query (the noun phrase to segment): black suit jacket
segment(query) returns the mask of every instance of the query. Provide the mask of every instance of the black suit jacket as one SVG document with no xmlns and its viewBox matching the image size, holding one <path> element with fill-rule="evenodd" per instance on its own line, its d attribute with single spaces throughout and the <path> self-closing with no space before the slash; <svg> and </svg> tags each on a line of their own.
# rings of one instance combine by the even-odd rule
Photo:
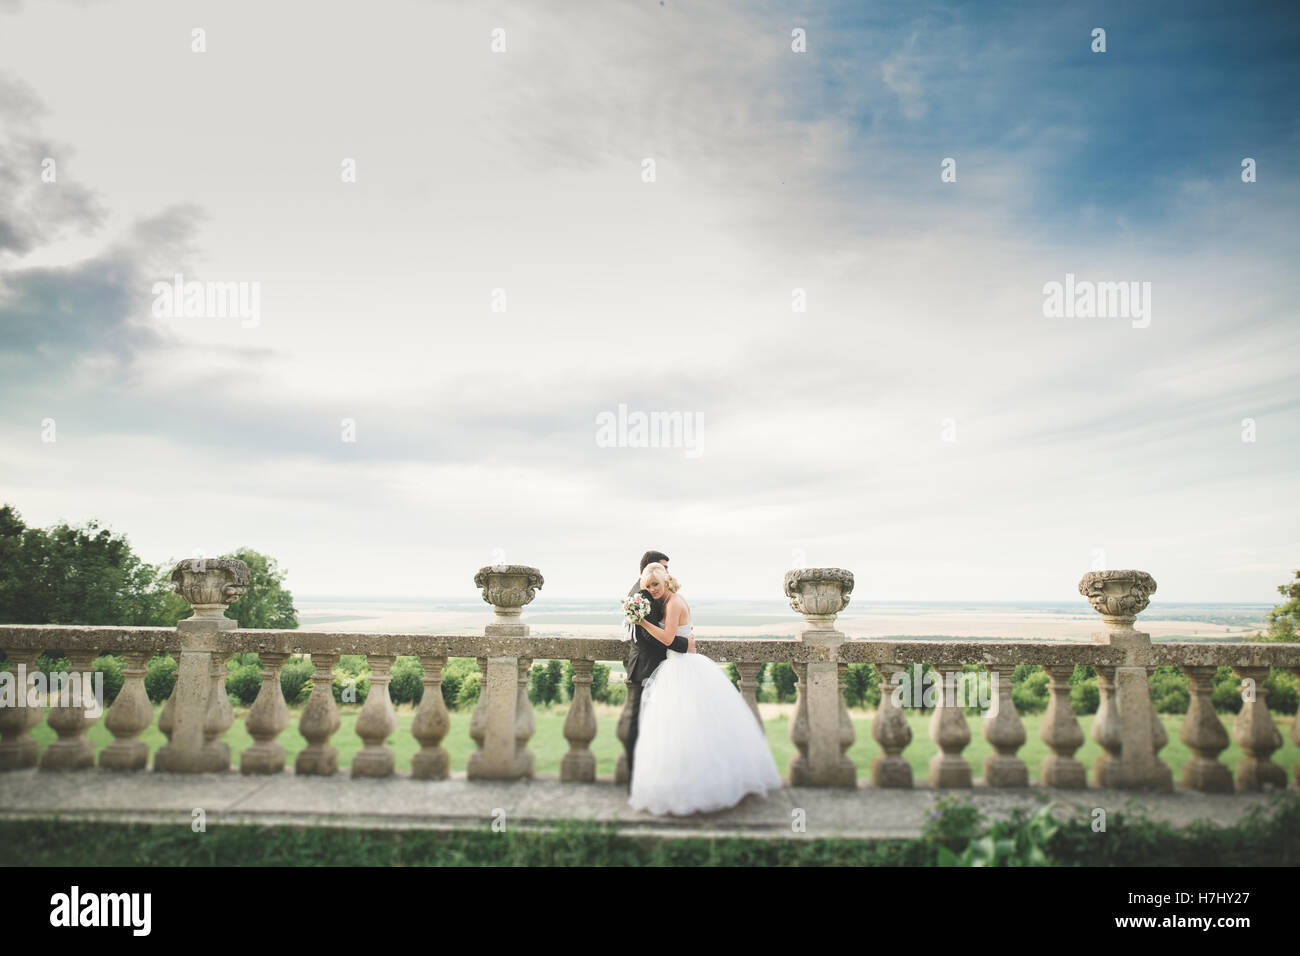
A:
<svg viewBox="0 0 1300 956">
<path fill-rule="evenodd" d="M 666 659 L 666 654 L 669 647 L 658 640 L 638 624 L 634 629 L 634 637 L 630 644 L 625 662 L 628 684 L 639 684 L 654 671 L 657 666 Z M 628 592 L 629 596 L 640 591 L 651 603 L 651 610 L 646 618 L 657 626 L 662 626 L 664 613 L 663 602 L 653 598 L 636 582 Z M 685 636 L 676 635 L 670 648 L 681 653 L 688 653 L 689 643 Z"/>
</svg>

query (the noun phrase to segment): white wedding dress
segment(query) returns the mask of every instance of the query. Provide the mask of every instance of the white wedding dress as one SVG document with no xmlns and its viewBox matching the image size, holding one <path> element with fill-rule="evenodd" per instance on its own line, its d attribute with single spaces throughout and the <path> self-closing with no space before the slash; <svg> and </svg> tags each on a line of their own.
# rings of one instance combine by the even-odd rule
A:
<svg viewBox="0 0 1300 956">
<path fill-rule="evenodd" d="M 629 805 L 636 809 L 680 815 L 721 810 L 735 805 L 749 792 L 762 794 L 783 784 L 759 722 L 744 699 L 715 661 L 701 654 L 667 651 L 667 657 L 643 683 L 638 734 L 633 757 Z M 690 636 L 690 624 L 678 629 L 680 636 Z"/>
</svg>

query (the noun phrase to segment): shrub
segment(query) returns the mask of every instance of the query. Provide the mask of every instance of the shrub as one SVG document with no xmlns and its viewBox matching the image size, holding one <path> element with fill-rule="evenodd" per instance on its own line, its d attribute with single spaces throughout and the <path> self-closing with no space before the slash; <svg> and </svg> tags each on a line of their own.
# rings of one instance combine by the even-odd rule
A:
<svg viewBox="0 0 1300 956">
<path fill-rule="evenodd" d="M 335 701 L 339 704 L 364 704 L 370 688 L 370 678 L 369 673 L 356 674 L 336 668 L 333 671 L 332 690 Z M 352 699 L 344 700 L 345 691 L 349 691 L 348 696 Z"/>
<path fill-rule="evenodd" d="M 390 697 L 395 704 L 411 703 L 418 704 L 423 698 L 423 668 L 416 656 L 398 656 L 391 669 L 392 679 L 389 686 Z"/>
<path fill-rule="evenodd" d="M 1076 715 L 1096 714 L 1099 706 L 1100 694 L 1096 675 L 1092 676 L 1073 684 L 1070 695 L 1072 708 Z"/>
<path fill-rule="evenodd" d="M 334 669 L 336 673 L 341 673 L 347 676 L 357 677 L 370 673 L 369 663 L 365 655 L 341 655 L 338 663 Z"/>
<path fill-rule="evenodd" d="M 867 705 L 869 701 L 869 692 L 873 686 L 878 684 L 879 679 L 874 667 L 869 664 L 849 664 L 846 670 L 845 681 L 844 700 L 847 707 L 862 707 Z M 875 703 L 879 703 L 879 687 L 876 686 Z"/>
<path fill-rule="evenodd" d="M 308 657 L 291 657 L 281 668 L 280 676 L 281 688 L 286 702 L 290 705 L 304 704 L 310 696 L 312 688 L 311 679 L 315 668 Z"/>
<path fill-rule="evenodd" d="M 773 664 L 771 669 L 772 679 L 778 702 L 784 702 L 795 699 L 797 677 L 791 664 L 783 662 L 778 662 Z"/>
<path fill-rule="evenodd" d="M 604 698 L 604 702 L 611 705 L 622 706 L 626 700 L 627 689 L 625 683 L 612 683 L 607 686 Z"/>
<path fill-rule="evenodd" d="M 461 680 L 454 707 L 460 709 L 471 709 L 476 706 L 480 695 L 480 676 L 478 672 L 468 674 Z"/>
<path fill-rule="evenodd" d="M 527 692 L 530 700 L 534 705 L 548 705 L 561 699 L 564 674 L 564 665 L 557 659 L 543 662 L 535 662 L 530 669 Z"/>
<path fill-rule="evenodd" d="M 1151 698 L 1157 713 L 1186 714 L 1190 703 L 1190 696 L 1187 679 L 1179 667 L 1171 665 L 1162 665 L 1155 668 L 1150 678 Z"/>
<path fill-rule="evenodd" d="M 1050 675 L 1039 666 L 1032 670 L 1023 672 L 1023 677 L 1012 687 L 1012 699 L 1018 714 L 1035 714 L 1045 712 L 1050 699 Z M 1021 668 L 1017 667 L 1019 673 Z"/>
<path fill-rule="evenodd" d="M 226 689 L 228 693 L 246 706 L 250 705 L 255 701 L 261 686 L 261 668 L 260 663 L 237 663 L 233 668 L 228 665 L 228 672 L 226 678 Z"/>
<path fill-rule="evenodd" d="M 176 660 L 167 654 L 163 653 L 150 658 L 146 666 L 145 685 L 147 696 L 152 703 L 164 702 L 170 695 L 175 683 L 178 666 Z"/>
<path fill-rule="evenodd" d="M 458 701 L 464 680 L 471 674 L 478 675 L 479 671 L 476 659 L 463 657 L 454 657 L 448 659 L 443 671 L 443 681 L 441 686 L 444 702 L 448 709 L 455 709 L 459 706 Z M 473 693 L 475 704 L 477 700 L 477 689 Z"/>
<path fill-rule="evenodd" d="M 106 654 L 96 658 L 92 664 L 92 671 L 103 672 L 103 704 L 106 709 L 115 699 L 124 683 L 123 661 L 120 656 Z"/>
<path fill-rule="evenodd" d="M 1243 705 L 1242 694 L 1242 683 L 1232 671 L 1230 667 L 1220 666 L 1216 671 L 1212 684 L 1212 702 L 1216 713 L 1239 713 Z"/>
</svg>

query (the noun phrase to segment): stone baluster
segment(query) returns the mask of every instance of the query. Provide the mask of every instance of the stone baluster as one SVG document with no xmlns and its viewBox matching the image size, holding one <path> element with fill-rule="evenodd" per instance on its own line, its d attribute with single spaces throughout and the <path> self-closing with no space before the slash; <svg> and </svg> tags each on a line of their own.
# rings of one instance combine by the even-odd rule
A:
<svg viewBox="0 0 1300 956">
<path fill-rule="evenodd" d="M 760 727 L 763 728 L 763 721 L 758 707 L 757 692 L 759 687 L 758 676 L 763 666 L 761 663 L 734 662 L 739 677 L 738 688 L 755 717 Z"/>
<path fill-rule="evenodd" d="M 356 731 L 366 744 L 352 761 L 352 777 L 385 777 L 393 774 L 395 767 L 394 751 L 385 743 L 397 728 L 396 712 L 389 692 L 391 668 L 395 659 L 394 655 L 368 654 L 367 659 L 371 669 L 369 693 L 356 722 Z"/>
<path fill-rule="evenodd" d="M 471 738 L 475 743 L 477 749 L 469 757 L 469 766 L 473 767 L 482 766 L 484 748 L 487 737 L 488 715 L 487 709 L 488 697 L 488 658 L 479 656 L 476 660 L 479 671 L 479 694 L 471 718 L 469 731 Z"/>
<path fill-rule="evenodd" d="M 412 757 L 412 778 L 442 780 L 450 776 L 449 754 L 441 742 L 446 736 L 450 728 L 450 719 L 442 693 L 443 674 L 446 658 L 439 656 L 421 656 L 423 693 L 419 707 L 412 723 L 412 734 L 420 743 L 420 750 Z"/>
<path fill-rule="evenodd" d="M 31 735 L 31 729 L 40 723 L 44 717 L 44 706 L 28 706 L 28 676 L 35 661 L 39 654 L 38 650 L 12 649 L 7 652 L 12 665 L 14 699 L 13 706 L 0 706 L 0 771 L 24 769 L 37 766 L 39 747 L 37 742 Z"/>
<path fill-rule="evenodd" d="M 784 580 L 784 589 L 792 608 L 803 616 L 806 625 L 798 636 L 808 649 L 809 661 L 796 667 L 799 677 L 796 719 L 791 728 L 791 737 L 800 751 L 790 762 L 790 786 L 856 786 L 856 768 L 847 757 L 842 720 L 846 710 L 840 688 L 838 653 L 845 636 L 834 628 L 835 617 L 849 604 L 854 585 L 853 573 L 841 568 L 813 568 L 787 571 Z M 852 727 L 850 722 L 848 742 L 852 743 Z"/>
<path fill-rule="evenodd" d="M 991 787 L 1027 787 L 1029 782 L 1027 764 L 1016 754 L 1027 738 L 1023 723 L 1016 710 L 1012 696 L 1012 677 L 1015 665 L 1003 664 L 990 664 L 985 667 L 995 685 L 983 722 L 983 737 L 995 750 L 986 759 L 984 765 L 985 785 Z"/>
<path fill-rule="evenodd" d="M 174 728 L 174 722 L 179 670 L 179 663 L 181 654 L 181 650 L 173 650 L 169 652 L 171 656 L 177 663 L 177 676 L 173 680 L 173 686 L 160 712 L 158 720 L 158 728 L 170 744 Z"/>
<path fill-rule="evenodd" d="M 1079 789 L 1087 787 L 1086 768 L 1073 754 L 1084 744 L 1084 735 L 1072 707 L 1070 679 L 1075 665 L 1049 665 L 1043 665 L 1050 678 L 1050 700 L 1040 727 L 1040 737 L 1052 751 L 1044 759 L 1042 766 L 1042 783 L 1046 786 L 1061 789 Z"/>
<path fill-rule="evenodd" d="M 573 671 L 573 696 L 564 724 L 563 733 L 570 746 L 561 762 L 561 782 L 593 782 L 596 778 L 596 758 L 589 747 L 597 732 L 597 724 L 591 692 L 593 661 L 575 659 L 570 661 Z"/>
<path fill-rule="evenodd" d="M 973 786 L 971 765 L 961 754 L 971 739 L 970 729 L 964 713 L 959 704 L 957 689 L 958 672 L 936 672 L 940 682 L 937 686 L 937 700 L 929 725 L 929 735 L 939 750 L 930 760 L 929 782 L 932 788 L 969 788 Z"/>
<path fill-rule="evenodd" d="M 225 685 L 228 670 L 226 665 L 231 655 L 222 649 L 212 652 L 210 677 L 211 685 L 208 697 L 207 715 L 204 726 L 204 743 L 201 755 L 205 770 L 212 772 L 229 771 L 231 758 L 229 745 L 221 739 L 234 721 L 234 714 Z"/>
<path fill-rule="evenodd" d="M 177 631 L 182 647 L 173 694 L 164 710 L 165 724 L 159 721 L 170 741 L 155 753 L 154 770 L 172 772 L 203 772 L 219 768 L 224 747 L 225 767 L 229 766 L 229 747 L 218 740 L 227 713 L 234 719 L 224 692 L 225 660 L 230 656 L 224 637 L 238 626 L 234 620 L 225 616 L 224 609 L 248 591 L 251 579 L 247 565 L 238 559 L 187 559 L 177 565 L 170 576 L 175 590 L 194 608 L 192 616 L 178 622 Z M 217 687 L 222 688 L 219 701 L 211 700 Z M 218 663 L 220 673 L 215 674 L 214 661 Z"/>
<path fill-rule="evenodd" d="M 904 666 L 894 661 L 875 665 L 880 675 L 881 701 L 872 723 L 872 734 L 882 752 L 874 758 L 872 766 L 873 784 L 877 787 L 910 789 L 914 785 L 911 765 L 901 754 L 912 741 L 912 731 L 905 714 L 895 697 L 894 690 L 898 686 L 896 675 L 906 672 Z"/>
<path fill-rule="evenodd" d="M 1149 683 L 1151 644 L 1149 634 L 1135 630 L 1133 626 L 1137 615 L 1148 606 L 1150 595 L 1156 591 L 1156 583 L 1150 574 L 1135 570 L 1106 570 L 1086 573 L 1077 587 L 1102 617 L 1106 631 L 1092 633 L 1092 641 L 1123 649 L 1125 656 L 1124 664 L 1114 667 L 1115 726 L 1119 735 L 1118 749 L 1107 763 L 1107 781 L 1098 784 L 1125 789 L 1172 791 L 1172 771 L 1158 758 L 1158 751 L 1167 740 L 1167 735 L 1154 710 Z"/>
<path fill-rule="evenodd" d="M 479 569 L 474 579 L 485 601 L 493 606 L 496 620 L 485 627 L 489 648 L 483 686 L 487 699 L 483 702 L 484 723 L 480 747 L 470 757 L 467 776 L 472 779 L 519 779 L 533 776 L 534 758 L 526 744 L 535 730 L 535 720 L 527 692 L 527 669 L 532 659 L 522 657 L 516 652 L 502 652 L 502 648 L 514 648 L 511 639 L 528 637 L 529 627 L 520 621 L 522 608 L 531 602 L 544 581 L 539 569 L 521 565 L 496 565 Z M 505 639 L 498 645 L 493 639 Z"/>
<path fill-rule="evenodd" d="M 796 750 L 788 765 L 788 779 L 791 786 L 805 785 L 801 782 L 809 780 L 811 775 L 809 759 L 810 725 L 808 709 L 807 672 L 806 663 L 792 663 L 796 681 L 795 689 L 796 697 L 793 717 L 790 724 L 790 736 Z"/>
<path fill-rule="evenodd" d="M 341 715 L 333 694 L 333 669 L 339 662 L 341 654 L 328 652 L 312 652 L 310 656 L 314 668 L 312 691 L 299 719 L 299 732 L 309 743 L 295 758 L 295 774 L 329 776 L 338 771 L 338 752 L 329 741 L 341 725 Z"/>
<path fill-rule="evenodd" d="M 1183 665 L 1181 669 L 1188 679 L 1190 695 L 1189 707 L 1180 729 L 1180 740 L 1192 751 L 1192 756 L 1184 764 L 1181 779 L 1184 787 L 1205 792 L 1233 792 L 1234 786 L 1231 772 L 1217 757 L 1229 744 L 1228 735 L 1212 704 L 1212 680 L 1217 668 L 1213 666 L 1199 666 Z"/>
<path fill-rule="evenodd" d="M 1271 754 L 1282 746 L 1282 738 L 1266 706 L 1268 690 L 1265 685 L 1270 672 L 1268 667 L 1233 666 L 1233 671 L 1243 682 L 1243 697 L 1246 680 L 1253 682 L 1254 691 L 1253 700 L 1245 700 L 1234 724 L 1233 738 L 1243 751 L 1243 756 L 1237 765 L 1235 787 L 1237 792 L 1254 792 L 1276 788 L 1286 789 L 1286 772 L 1271 760 Z"/>
<path fill-rule="evenodd" d="M 48 725 L 58 733 L 58 739 L 49 745 L 41 756 L 39 765 L 42 770 L 66 770 L 93 767 L 95 763 L 94 748 L 87 736 L 87 731 L 100 717 L 93 696 L 93 677 L 89 680 L 96 651 L 80 648 L 67 650 L 69 663 L 68 682 L 56 690 L 56 678 L 50 681 L 51 708 L 48 719 Z"/>
<path fill-rule="evenodd" d="M 287 652 L 259 652 L 259 658 L 262 668 L 259 692 L 245 719 L 245 728 L 255 742 L 240 753 L 240 769 L 242 774 L 270 774 L 282 772 L 286 765 L 286 750 L 277 738 L 290 724 L 290 714 L 282 691 L 280 675 L 282 666 L 290 656 Z"/>
<path fill-rule="evenodd" d="M 124 651 L 124 683 L 117 696 L 105 715 L 105 726 L 114 736 L 115 740 L 102 750 L 99 756 L 99 766 L 106 769 L 139 770 L 148 768 L 149 746 L 139 738 L 142 733 L 153 722 L 153 708 L 146 691 L 144 680 L 150 653 L 145 651 Z"/>
<path fill-rule="evenodd" d="M 1103 750 L 1094 763 L 1094 781 L 1099 788 L 1112 788 L 1118 785 L 1121 766 L 1121 734 L 1114 679 L 1115 667 L 1099 665 L 1094 668 L 1098 676 L 1099 702 L 1090 733 Z"/>
<path fill-rule="evenodd" d="M 839 740 L 840 750 L 847 760 L 847 750 L 852 746 L 856 735 L 851 716 L 845 701 L 846 679 L 848 667 L 847 663 L 838 663 L 837 667 L 839 712 Z M 856 787 L 856 767 L 854 773 L 854 784 Z"/>
<path fill-rule="evenodd" d="M 1291 741 L 1300 748 L 1300 714 L 1298 714 L 1292 721 L 1291 735 Z M 1293 772 L 1293 780 L 1292 787 L 1300 791 L 1300 762 L 1298 762 Z M 1300 678 L 1300 667 L 1294 667 L 1290 669 L 1295 677 Z"/>
<path fill-rule="evenodd" d="M 517 666 L 517 691 L 515 713 L 515 778 L 530 779 L 534 776 L 535 754 L 526 746 L 535 732 L 535 716 L 531 700 L 527 692 L 532 659 L 520 657 Z"/>
</svg>

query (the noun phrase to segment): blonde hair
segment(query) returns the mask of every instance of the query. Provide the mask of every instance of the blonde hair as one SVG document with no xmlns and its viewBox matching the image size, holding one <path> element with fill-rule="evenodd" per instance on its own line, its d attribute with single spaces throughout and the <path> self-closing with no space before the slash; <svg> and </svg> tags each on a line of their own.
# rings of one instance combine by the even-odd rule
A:
<svg viewBox="0 0 1300 956">
<path fill-rule="evenodd" d="M 640 582 L 643 587 L 651 580 L 664 584 L 668 590 L 675 593 L 679 590 L 679 583 L 667 570 L 663 564 L 655 562 L 646 566 L 641 575 Z"/>
</svg>

